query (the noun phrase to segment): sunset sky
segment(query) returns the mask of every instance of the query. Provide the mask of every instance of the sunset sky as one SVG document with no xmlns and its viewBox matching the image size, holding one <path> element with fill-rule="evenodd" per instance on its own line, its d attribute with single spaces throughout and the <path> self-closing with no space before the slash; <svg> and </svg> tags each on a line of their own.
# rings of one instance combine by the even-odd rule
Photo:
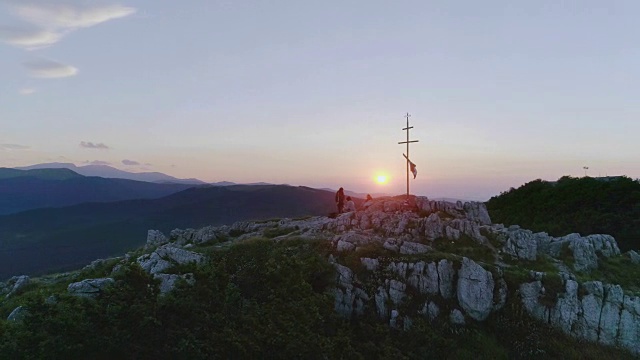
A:
<svg viewBox="0 0 640 360">
<path fill-rule="evenodd" d="M 412 194 L 482 200 L 537 178 L 552 180 L 564 175 L 588 176 L 621 175 L 640 178 L 640 36 L 638 31 L 639 1 L 329 1 L 253 1 L 209 0 L 163 1 L 0 0 L 0 167 L 24 166 L 42 162 L 100 163 L 131 171 L 160 171 L 176 177 L 216 181 L 283 183 L 367 192 L 403 193 L 405 184 L 404 140 L 405 112 L 411 113 L 412 158 L 419 171 L 412 183 Z M 384 186 L 375 181 L 381 173 L 390 177 Z"/>
</svg>

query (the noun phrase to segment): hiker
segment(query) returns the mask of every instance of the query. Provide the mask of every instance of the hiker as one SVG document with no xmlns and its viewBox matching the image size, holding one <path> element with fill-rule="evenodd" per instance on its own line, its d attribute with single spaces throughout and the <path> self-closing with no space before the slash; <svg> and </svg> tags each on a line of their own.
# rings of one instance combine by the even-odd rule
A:
<svg viewBox="0 0 640 360">
<path fill-rule="evenodd" d="M 346 200 L 347 200 L 346 204 L 345 205 L 345 212 L 349 212 L 356 211 L 355 204 L 353 200 L 352 200 L 350 196 L 347 196 Z"/>
<path fill-rule="evenodd" d="M 340 187 L 335 196 L 335 200 L 337 204 L 338 212 L 338 214 L 341 214 L 343 212 L 344 202 L 345 197 L 344 194 L 344 189 L 341 187 Z"/>
</svg>

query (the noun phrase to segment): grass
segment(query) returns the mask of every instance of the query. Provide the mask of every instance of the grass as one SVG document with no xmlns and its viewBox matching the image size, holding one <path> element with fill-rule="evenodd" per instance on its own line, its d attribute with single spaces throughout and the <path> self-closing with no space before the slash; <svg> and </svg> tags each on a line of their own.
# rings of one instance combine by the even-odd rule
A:
<svg viewBox="0 0 640 360">
<path fill-rule="evenodd" d="M 579 273 L 576 275 L 578 280 L 581 282 L 597 280 L 602 282 L 620 285 L 628 294 L 636 295 L 640 295 L 640 264 L 634 264 L 628 256 L 615 256 L 617 257 L 600 258 L 598 262 L 598 268 L 588 273 Z"/>
<path fill-rule="evenodd" d="M 492 264 L 495 262 L 495 254 L 493 250 L 486 246 L 479 244 L 468 236 L 463 234 L 458 240 L 450 240 L 443 238 L 436 239 L 433 243 L 433 247 L 440 252 L 454 254 L 472 259 L 472 260 Z"/>
</svg>

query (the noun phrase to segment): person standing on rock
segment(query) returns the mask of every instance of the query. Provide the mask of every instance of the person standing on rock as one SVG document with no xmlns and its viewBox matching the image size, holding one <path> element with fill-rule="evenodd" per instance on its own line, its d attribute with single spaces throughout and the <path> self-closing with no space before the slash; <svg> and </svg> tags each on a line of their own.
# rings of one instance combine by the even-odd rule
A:
<svg viewBox="0 0 640 360">
<path fill-rule="evenodd" d="M 344 193 L 344 189 L 341 187 L 340 187 L 335 196 L 335 200 L 337 204 L 338 212 L 338 214 L 341 214 L 343 212 L 345 196 Z"/>
</svg>

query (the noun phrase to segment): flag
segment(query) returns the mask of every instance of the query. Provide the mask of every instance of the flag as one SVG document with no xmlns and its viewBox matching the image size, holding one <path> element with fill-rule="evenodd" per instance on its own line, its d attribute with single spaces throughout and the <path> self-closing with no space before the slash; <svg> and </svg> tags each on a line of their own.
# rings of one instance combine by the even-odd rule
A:
<svg viewBox="0 0 640 360">
<path fill-rule="evenodd" d="M 410 166 L 410 170 L 413 174 L 415 179 L 417 175 L 417 171 L 416 166 L 413 162 L 412 163 L 404 153 L 403 155 L 407 160 L 408 161 Z"/>
</svg>

